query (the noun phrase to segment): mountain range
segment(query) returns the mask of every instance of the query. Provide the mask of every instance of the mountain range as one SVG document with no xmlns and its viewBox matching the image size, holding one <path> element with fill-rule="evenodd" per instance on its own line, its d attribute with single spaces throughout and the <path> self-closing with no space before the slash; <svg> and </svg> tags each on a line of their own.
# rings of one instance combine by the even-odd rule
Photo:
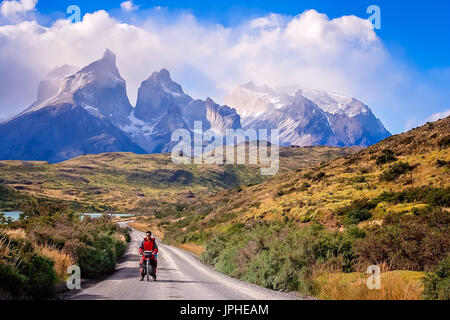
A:
<svg viewBox="0 0 450 320">
<path fill-rule="evenodd" d="M 369 146 L 391 135 L 368 107 L 358 100 L 331 93 L 290 88 L 273 89 L 266 86 L 258 86 L 251 82 L 240 86 L 226 97 L 226 105 L 222 106 L 209 99 L 197 101 L 184 92 L 181 86 L 172 80 L 169 71 L 165 69 L 154 73 L 142 83 L 139 89 L 136 107 L 132 106 L 126 93 L 126 84 L 116 65 L 116 55 L 107 49 L 102 58 L 81 69 L 67 65 L 55 69 L 40 83 L 36 101 L 27 109 L 18 115 L 0 124 L 0 160 L 37 160 L 58 162 L 82 155 L 121 151 L 140 154 L 169 152 L 173 146 L 171 139 L 172 132 L 177 129 L 193 130 L 195 121 L 202 121 L 203 130 L 210 129 L 223 135 L 227 129 L 280 129 L 280 145 L 312 146 L 317 145 L 344 146 Z"/>
<path fill-rule="evenodd" d="M 353 98 L 329 92 L 312 90 L 304 90 L 293 87 L 274 89 L 267 86 L 257 86 L 252 81 L 237 88 L 225 98 L 225 103 L 235 108 L 240 115 L 244 129 L 255 128 L 279 128 L 281 145 L 309 146 L 314 145 L 347 146 L 360 146 L 365 147 L 375 144 L 391 135 L 385 128 L 380 120 L 376 118 L 368 106 Z"/>
</svg>

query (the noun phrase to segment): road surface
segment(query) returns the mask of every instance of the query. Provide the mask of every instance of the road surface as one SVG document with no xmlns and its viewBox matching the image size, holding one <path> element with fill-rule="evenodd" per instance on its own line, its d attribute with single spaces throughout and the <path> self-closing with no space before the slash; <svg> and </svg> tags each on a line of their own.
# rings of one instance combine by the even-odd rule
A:
<svg viewBox="0 0 450 320">
<path fill-rule="evenodd" d="M 123 261 L 118 265 L 115 273 L 105 280 L 83 290 L 69 298 L 76 300 L 286 300 L 301 299 L 300 295 L 277 292 L 231 278 L 222 274 L 203 264 L 193 255 L 180 249 L 158 243 L 159 248 L 158 261 L 158 282 L 140 282 L 138 266 L 139 262 L 138 247 L 144 237 L 144 233 L 133 230 L 131 242 Z"/>
</svg>

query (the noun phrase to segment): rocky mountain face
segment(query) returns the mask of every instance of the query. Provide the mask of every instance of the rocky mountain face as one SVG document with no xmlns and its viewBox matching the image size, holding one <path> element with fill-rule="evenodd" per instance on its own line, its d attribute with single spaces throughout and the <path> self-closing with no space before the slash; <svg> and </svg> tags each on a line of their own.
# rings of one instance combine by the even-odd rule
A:
<svg viewBox="0 0 450 320">
<path fill-rule="evenodd" d="M 244 128 L 263 128 L 280 130 L 280 140 L 283 145 L 296 145 L 301 146 L 320 145 L 343 146 L 361 146 L 365 147 L 376 143 L 390 136 L 390 134 L 373 114 L 369 107 L 355 99 L 340 95 L 321 91 L 305 90 L 290 88 L 273 89 L 267 86 L 258 86 L 251 82 L 237 88 L 224 99 L 227 105 L 234 107 L 241 116 Z"/>
<path fill-rule="evenodd" d="M 127 96 L 125 82 L 121 77 L 116 66 L 116 57 L 111 51 L 107 50 L 101 59 L 72 74 L 73 67 L 64 67 L 54 70 L 40 85 L 36 102 L 29 108 L 14 118 L 0 125 L 0 158 L 7 160 L 43 160 L 53 162 L 58 162 L 89 153 L 99 153 L 121 151 L 139 153 L 147 153 L 117 126 L 126 122 L 132 108 Z M 59 82 L 59 90 L 55 89 Z"/>
<path fill-rule="evenodd" d="M 184 92 L 181 86 L 172 80 L 169 71 L 165 69 L 153 73 L 139 88 L 136 106 L 132 107 L 127 96 L 125 80 L 121 76 L 116 65 L 116 55 L 107 49 L 102 58 L 79 70 L 75 67 L 65 66 L 55 69 L 40 83 L 36 101 L 27 109 L 15 117 L 0 124 L 0 159 L 61 161 L 87 153 L 99 153 L 119 151 L 141 153 L 155 153 L 168 152 L 172 149 L 171 136 L 175 129 L 194 130 L 195 122 L 201 122 L 203 131 L 209 130 L 224 135 L 227 129 L 280 129 L 280 138 L 284 145 L 327 145 L 343 146 L 358 145 L 365 146 L 375 143 L 390 135 L 369 108 L 357 100 L 327 93 L 301 90 L 274 89 L 249 83 L 239 87 L 227 97 L 227 106 L 221 106 L 209 98 L 205 100 L 195 100 Z"/>
<path fill-rule="evenodd" d="M 153 73 L 151 77 L 144 81 L 139 88 L 137 103 L 133 111 L 129 116 L 130 124 L 121 127 L 121 129 L 128 133 L 139 145 L 150 153 L 169 152 L 173 146 L 170 140 L 172 132 L 177 129 L 185 129 L 190 131 L 194 131 L 194 126 L 196 121 L 202 122 L 202 126 L 203 130 L 213 129 L 217 132 L 224 133 L 226 129 L 234 129 L 241 128 L 240 122 L 240 118 L 236 111 L 226 106 L 220 106 L 211 99 L 201 100 L 193 100 L 189 95 L 185 94 L 181 86 L 172 80 L 168 70 L 163 69 L 159 72 Z"/>
<path fill-rule="evenodd" d="M 36 106 L 53 97 L 58 93 L 62 81 L 65 77 L 73 74 L 80 69 L 74 66 L 65 65 L 60 67 L 59 67 L 50 72 L 44 80 L 40 82 L 38 89 L 37 99 L 33 106 Z"/>
<path fill-rule="evenodd" d="M 15 118 L 0 125 L 0 159 L 7 160 L 29 160 L 59 162 L 85 154 L 94 154 L 119 151 L 131 152 L 141 154 L 146 152 L 108 120 L 100 117 L 93 116 L 85 109 L 78 105 L 69 103 L 64 103 L 44 107 L 32 112 L 28 112 L 19 117 Z"/>
<path fill-rule="evenodd" d="M 190 129 L 194 129 L 195 122 L 202 122 L 202 126 L 203 130 L 210 130 L 210 129 L 219 134 L 225 135 L 226 129 L 241 129 L 240 117 L 235 110 L 230 108 L 227 106 L 221 106 L 216 104 L 212 99 L 208 98 L 205 101 L 197 100 L 191 102 L 183 108 L 183 117 Z"/>
<path fill-rule="evenodd" d="M 133 114 L 139 119 L 145 121 L 151 121 L 166 113 L 168 108 L 178 106 L 180 109 L 189 103 L 194 99 L 184 93 L 182 87 L 171 79 L 169 71 L 163 68 L 159 73 L 157 72 L 153 73 L 151 77 L 144 81 L 139 89 L 137 103 Z"/>
</svg>

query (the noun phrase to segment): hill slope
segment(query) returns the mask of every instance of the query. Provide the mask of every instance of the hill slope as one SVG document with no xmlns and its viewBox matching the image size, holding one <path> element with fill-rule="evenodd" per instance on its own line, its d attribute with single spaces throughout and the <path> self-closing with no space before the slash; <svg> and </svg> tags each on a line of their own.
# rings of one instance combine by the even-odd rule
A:
<svg viewBox="0 0 450 320">
<path fill-rule="evenodd" d="M 148 213 L 153 213 L 154 209 L 162 206 L 162 202 L 174 203 L 183 202 L 196 202 L 201 194 L 212 195 L 219 190 L 241 186 L 255 185 L 265 180 L 257 166 L 197 166 L 193 165 L 177 166 L 172 162 L 170 154 L 139 155 L 128 153 L 110 153 L 97 155 L 87 155 L 56 164 L 42 162 L 0 161 L 0 184 L 33 196 L 76 202 L 94 211 L 115 210 L 125 212 L 131 210 Z M 350 148 L 313 147 L 311 148 L 281 148 L 281 171 L 306 167 L 353 153 L 357 150 Z"/>
<path fill-rule="evenodd" d="M 212 215 L 224 212 L 245 211 L 236 218 L 241 221 L 255 218 L 271 220 L 275 219 L 282 220 L 286 217 L 295 221 L 317 220 L 335 228 L 343 227 L 333 213 L 358 199 L 372 199 L 386 192 L 398 192 L 409 189 L 423 187 L 446 188 L 450 187 L 450 178 L 449 165 L 450 161 L 449 146 L 450 118 L 438 121 L 399 135 L 393 136 L 377 144 L 345 158 L 341 158 L 306 170 L 289 171 L 281 174 L 261 184 L 239 192 L 227 192 L 222 195 L 229 200 L 226 206 L 212 213 Z M 378 219 L 391 210 L 389 206 L 381 211 Z M 409 163 L 403 169 L 401 163 Z M 330 220 L 337 220 L 333 224 Z"/>
<path fill-rule="evenodd" d="M 426 281 L 425 292 L 421 279 L 426 275 L 422 272 L 435 270 L 439 263 L 445 268 L 445 260 L 450 254 L 450 140 L 450 117 L 387 139 L 353 155 L 317 165 L 311 168 L 293 170 L 282 173 L 258 185 L 238 190 L 228 190 L 187 207 L 181 214 L 169 215 L 167 211 L 156 215 L 149 223 L 163 228 L 166 241 L 201 252 L 201 259 L 223 273 L 274 289 L 295 290 L 325 298 L 344 299 L 420 299 L 424 291 L 428 297 L 443 296 L 432 283 Z M 370 292 L 365 285 L 367 266 L 378 265 L 386 272 L 382 277 L 390 279 L 382 291 Z"/>
</svg>

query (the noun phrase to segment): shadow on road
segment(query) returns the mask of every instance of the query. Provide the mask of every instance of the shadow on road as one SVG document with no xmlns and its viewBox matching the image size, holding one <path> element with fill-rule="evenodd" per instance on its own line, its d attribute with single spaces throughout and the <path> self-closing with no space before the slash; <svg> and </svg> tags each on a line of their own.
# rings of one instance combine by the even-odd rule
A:
<svg viewBox="0 0 450 320">
<path fill-rule="evenodd" d="M 180 283 L 197 284 L 216 284 L 218 285 L 219 283 L 212 282 L 198 281 L 180 280 L 159 280 L 156 282 L 161 283 Z"/>
<path fill-rule="evenodd" d="M 71 299 L 73 300 L 109 300 L 109 299 L 105 297 L 100 295 L 86 294 L 81 294 L 73 298 Z"/>
</svg>

